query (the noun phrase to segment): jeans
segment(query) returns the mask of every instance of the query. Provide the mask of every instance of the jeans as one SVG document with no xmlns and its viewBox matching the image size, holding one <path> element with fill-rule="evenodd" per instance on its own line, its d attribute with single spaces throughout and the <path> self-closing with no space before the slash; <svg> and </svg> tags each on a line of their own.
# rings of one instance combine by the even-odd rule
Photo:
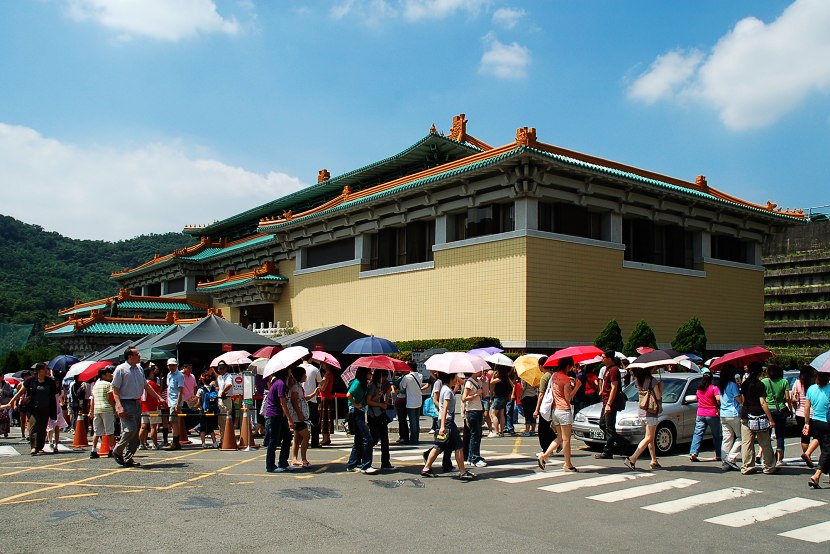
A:
<svg viewBox="0 0 830 554">
<path fill-rule="evenodd" d="M 139 446 L 139 441 L 138 434 L 140 430 L 141 408 L 139 399 L 134 400 L 122 399 L 121 403 L 125 414 L 121 421 L 121 435 L 113 450 L 113 455 L 117 457 L 122 457 L 126 462 L 131 461 Z"/>
<path fill-rule="evenodd" d="M 467 463 L 474 464 L 483 459 L 480 454 L 480 448 L 482 436 L 483 411 L 468 411 L 466 414 L 466 423 L 469 428 L 469 451 L 467 457 Z"/>
<path fill-rule="evenodd" d="M 606 443 L 603 448 L 603 454 L 607 456 L 613 455 L 614 446 L 622 443 L 616 430 L 617 411 L 610 409 L 604 408 L 601 413 L 599 425 L 600 429 L 605 433 Z"/>
<path fill-rule="evenodd" d="M 382 425 L 380 418 L 370 417 L 368 419 L 368 426 L 372 439 L 372 446 L 377 445 L 380 441 L 381 449 L 381 467 L 386 468 L 391 467 L 388 430 L 388 423 L 383 423 Z"/>
<path fill-rule="evenodd" d="M 702 440 L 707 426 L 710 428 L 713 438 L 713 448 L 717 458 L 721 457 L 720 449 L 722 444 L 721 437 L 721 428 L 719 416 L 702 416 L 698 415 L 696 418 L 694 433 L 690 450 L 690 454 L 695 456 L 699 454 Z"/>
<path fill-rule="evenodd" d="M 505 409 L 505 418 L 504 433 L 514 433 L 515 431 L 514 425 L 517 421 L 515 411 L 516 405 L 515 401 L 511 400 L 507 402 Z"/>
<path fill-rule="evenodd" d="M 365 420 L 365 414 L 363 411 L 350 409 L 349 413 L 350 429 L 354 436 L 354 441 L 347 465 L 348 470 L 357 467 L 364 470 L 370 468 L 372 464 L 372 437 Z"/>
<path fill-rule="evenodd" d="M 421 411 L 420 407 L 406 409 L 409 425 L 409 444 L 415 445 L 419 443 L 419 422 Z"/>
<path fill-rule="evenodd" d="M 396 406 L 396 417 L 398 422 L 398 426 L 399 442 L 408 442 L 410 437 L 409 432 L 409 427 L 407 419 L 408 418 L 407 411 L 405 406 Z"/>
<path fill-rule="evenodd" d="M 741 443 L 740 439 L 741 435 L 740 418 L 736 416 L 732 417 L 721 417 L 722 444 L 721 449 L 721 457 L 724 462 L 736 463 L 741 449 Z"/>
<path fill-rule="evenodd" d="M 776 448 L 776 452 L 780 452 L 783 453 L 785 448 L 785 431 L 787 419 L 787 416 L 778 410 L 770 410 L 775 424 Z"/>
<path fill-rule="evenodd" d="M 309 420 L 311 424 L 311 429 L 310 446 L 313 448 L 319 447 L 320 443 L 319 411 L 317 402 L 308 402 L 309 416 Z"/>
<path fill-rule="evenodd" d="M 266 448 L 266 471 L 272 472 L 277 466 L 275 463 L 276 451 L 277 446 L 280 446 L 279 465 L 280 469 L 288 467 L 288 459 L 290 451 L 292 439 L 292 435 L 289 430 L 287 418 L 281 415 L 279 416 L 270 416 L 266 418 L 266 434 L 268 437 L 268 444 Z"/>
</svg>

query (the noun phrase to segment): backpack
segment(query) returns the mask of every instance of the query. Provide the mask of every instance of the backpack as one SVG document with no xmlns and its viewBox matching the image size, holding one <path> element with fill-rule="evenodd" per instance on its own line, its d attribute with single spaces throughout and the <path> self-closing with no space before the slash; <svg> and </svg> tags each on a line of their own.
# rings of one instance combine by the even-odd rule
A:
<svg viewBox="0 0 830 554">
<path fill-rule="evenodd" d="M 202 393 L 201 409 L 203 413 L 218 414 L 218 394 L 215 388 L 217 387 L 204 385 L 201 387 Z"/>
</svg>

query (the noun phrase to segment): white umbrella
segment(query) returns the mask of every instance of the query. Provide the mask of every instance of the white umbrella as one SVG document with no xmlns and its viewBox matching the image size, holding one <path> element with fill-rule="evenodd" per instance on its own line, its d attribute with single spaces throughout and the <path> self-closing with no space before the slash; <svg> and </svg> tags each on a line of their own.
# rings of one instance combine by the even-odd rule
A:
<svg viewBox="0 0 830 554">
<path fill-rule="evenodd" d="M 277 353 L 266 363 L 263 374 L 265 378 L 285 368 L 303 358 L 309 354 L 309 350 L 301 346 L 293 346 L 284 349 Z"/>
<path fill-rule="evenodd" d="M 701 370 L 699 366 L 695 363 L 690 360 L 681 360 L 677 364 L 688 369 L 692 372 L 699 373 Z"/>
<path fill-rule="evenodd" d="M 495 365 L 499 365 L 509 367 L 513 367 L 513 360 L 507 356 L 501 353 L 497 353 L 491 355 L 484 358 L 484 360 Z"/>
<path fill-rule="evenodd" d="M 447 353 L 432 355 L 425 363 L 427 370 L 448 373 L 457 373 L 472 374 L 481 371 L 488 371 L 490 368 L 486 361 L 480 357 L 463 352 L 445 352 Z"/>
<path fill-rule="evenodd" d="M 239 350 L 235 351 L 229 351 L 213 359 L 210 365 L 212 367 L 216 367 L 220 361 L 224 361 L 227 365 L 239 365 L 247 363 L 251 363 L 251 354 L 244 350 Z"/>
<path fill-rule="evenodd" d="M 720 357 L 714 357 L 709 359 L 704 362 L 704 366 L 709 367 L 711 364 L 712 363 Z"/>
<path fill-rule="evenodd" d="M 64 378 L 64 380 L 71 379 L 76 377 L 82 372 L 90 366 L 97 362 L 93 361 L 83 361 L 75 363 L 71 366 Z"/>
<path fill-rule="evenodd" d="M 249 365 L 248 369 L 252 371 L 256 371 L 260 375 L 262 375 L 264 371 L 266 365 L 270 358 L 257 358 Z"/>
</svg>

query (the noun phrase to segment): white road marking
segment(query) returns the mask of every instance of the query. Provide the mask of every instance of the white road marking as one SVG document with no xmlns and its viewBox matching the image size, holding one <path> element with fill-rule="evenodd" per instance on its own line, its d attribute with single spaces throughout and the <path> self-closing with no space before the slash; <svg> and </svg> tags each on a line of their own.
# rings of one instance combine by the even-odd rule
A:
<svg viewBox="0 0 830 554">
<path fill-rule="evenodd" d="M 0 457 L 7 457 L 18 456 L 21 454 L 12 446 L 4 445 L 0 447 Z"/>
<path fill-rule="evenodd" d="M 759 491 L 737 487 L 731 487 L 727 488 L 680 499 L 656 504 L 642 507 L 642 509 L 665 514 L 673 514 L 701 506 L 744 497 Z"/>
<path fill-rule="evenodd" d="M 781 536 L 796 539 L 817 544 L 830 541 L 830 521 L 817 524 L 781 533 L 778 535 Z"/>
<path fill-rule="evenodd" d="M 685 488 L 693 485 L 699 483 L 699 481 L 682 478 L 653 484 L 633 487 L 621 490 L 587 497 L 589 499 L 610 503 L 626 500 L 663 492 L 668 490 Z"/>
<path fill-rule="evenodd" d="M 707 519 L 705 521 L 711 523 L 735 528 L 742 527 L 756 523 L 766 521 L 811 508 L 825 505 L 825 502 L 797 497 L 764 506 L 731 513 Z"/>
<path fill-rule="evenodd" d="M 651 473 L 623 473 L 578 480 L 576 480 L 538 488 L 543 491 L 558 493 L 574 491 L 583 488 L 587 488 L 623 482 L 640 478 L 651 477 L 655 475 Z"/>
<path fill-rule="evenodd" d="M 506 483 L 513 484 L 528 482 L 547 479 L 569 476 L 579 475 L 578 473 L 564 472 L 557 468 L 556 470 L 544 472 L 537 472 L 515 477 L 506 477 L 496 478 L 495 480 Z M 579 469 L 586 470 L 593 470 L 602 469 L 602 466 L 583 466 Z"/>
</svg>

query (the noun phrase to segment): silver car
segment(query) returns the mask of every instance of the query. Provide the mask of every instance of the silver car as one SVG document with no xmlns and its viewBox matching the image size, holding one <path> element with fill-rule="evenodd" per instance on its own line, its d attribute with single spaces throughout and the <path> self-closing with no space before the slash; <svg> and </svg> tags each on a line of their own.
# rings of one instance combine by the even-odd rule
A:
<svg viewBox="0 0 830 554">
<path fill-rule="evenodd" d="M 671 451 L 677 444 L 691 442 L 694 432 L 697 409 L 696 391 L 701 379 L 701 373 L 665 373 L 654 377 L 663 381 L 663 411 L 658 417 L 656 445 L 659 454 L 664 455 Z M 626 408 L 617 414 L 616 427 L 618 433 L 623 440 L 634 446 L 644 437 L 644 427 L 638 414 L 638 391 L 633 383 L 622 389 L 628 400 Z M 605 444 L 604 433 L 598 426 L 602 404 L 596 404 L 581 410 L 574 418 L 573 431 L 574 437 L 585 442 L 590 449 L 599 450 Z M 707 427 L 705 438 L 711 438 L 711 433 Z"/>
</svg>

